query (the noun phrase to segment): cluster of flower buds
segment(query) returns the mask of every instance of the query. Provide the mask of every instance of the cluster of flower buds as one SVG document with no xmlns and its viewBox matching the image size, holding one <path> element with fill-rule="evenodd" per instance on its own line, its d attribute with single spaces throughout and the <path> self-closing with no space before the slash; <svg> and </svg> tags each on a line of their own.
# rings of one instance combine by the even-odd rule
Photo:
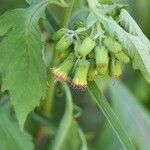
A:
<svg viewBox="0 0 150 150">
<path fill-rule="evenodd" d="M 51 68 L 51 71 L 57 81 L 62 81 L 71 82 L 72 86 L 76 88 L 82 89 L 86 89 L 88 81 L 93 81 L 95 80 L 97 76 L 103 76 L 108 75 L 112 77 L 119 77 L 122 73 L 122 63 L 126 63 L 125 64 L 129 63 L 130 59 L 122 50 L 122 47 L 120 43 L 115 39 L 110 36 L 106 36 L 101 40 L 103 41 L 99 42 L 89 36 L 87 36 L 81 39 L 79 38 L 74 38 L 67 33 L 66 35 L 66 29 L 59 29 L 52 37 L 52 39 L 57 42 L 56 43 L 55 49 L 58 53 L 59 54 L 64 56 L 62 62 L 56 67 Z"/>
</svg>

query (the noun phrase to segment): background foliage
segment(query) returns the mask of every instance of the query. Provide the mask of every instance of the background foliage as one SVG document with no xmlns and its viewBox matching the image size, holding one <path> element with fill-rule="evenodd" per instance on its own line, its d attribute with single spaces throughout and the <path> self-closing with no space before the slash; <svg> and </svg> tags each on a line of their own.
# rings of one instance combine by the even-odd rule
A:
<svg viewBox="0 0 150 150">
<path fill-rule="evenodd" d="M 67 100 L 65 97 L 65 91 L 61 90 L 63 85 L 57 85 L 55 91 L 50 120 L 45 117 L 36 108 L 35 112 L 30 114 L 26 122 L 25 127 L 28 132 L 21 132 L 12 108 L 10 109 L 9 95 L 7 91 L 4 93 L 0 92 L 0 149 L 15 149 L 27 149 L 32 150 L 34 146 L 37 149 L 45 149 L 64 150 L 71 149 L 75 150 L 80 149 L 100 150 L 98 149 L 110 150 L 123 149 L 123 148 L 116 136 L 95 104 L 86 92 L 71 90 L 74 96 L 67 95 Z M 148 150 L 150 146 L 149 142 L 150 136 L 150 100 L 149 102 L 150 94 L 150 86 L 138 71 L 133 71 L 129 65 L 124 69 L 126 70 L 120 81 L 117 80 L 108 82 L 99 80 L 100 88 L 104 90 L 111 103 L 113 108 L 118 115 L 128 133 L 132 138 L 138 150 Z M 148 0 L 117 0 L 129 5 L 129 11 L 150 40 L 149 16 L 150 10 L 149 11 L 150 1 Z M 3 14 L 6 10 L 10 10 L 16 8 L 28 7 L 29 6 L 24 0 L 0 0 L 0 14 Z M 42 37 L 48 40 L 48 37 L 51 32 L 53 27 L 58 28 L 54 25 L 50 26 L 47 21 L 43 20 L 44 23 L 41 23 L 42 33 Z M 48 65 L 51 60 L 51 52 L 52 46 L 49 41 L 48 41 L 45 50 L 46 62 Z M 46 10 L 52 10 L 52 17 L 55 13 L 56 23 L 60 18 L 60 14 L 57 14 L 58 10 L 64 12 L 64 10 L 54 6 L 50 6 Z M 76 10 L 82 6 L 82 1 L 78 0 L 80 3 L 73 8 Z M 67 111 L 71 111 L 71 116 L 67 116 Z M 45 27 L 50 33 L 47 34 L 44 29 Z M 68 102 L 74 100 L 74 105 Z M 74 115 L 76 118 L 76 122 L 73 118 Z M 63 127 L 64 123 L 68 126 Z M 62 114 L 65 110 L 65 115 Z M 58 130 L 58 128 L 61 123 L 61 126 Z M 85 138 L 86 138 L 88 143 L 86 143 Z M 67 118 L 67 124 L 65 121 Z M 55 138 L 56 132 L 57 136 Z M 66 91 L 67 87 L 65 87 Z"/>
</svg>

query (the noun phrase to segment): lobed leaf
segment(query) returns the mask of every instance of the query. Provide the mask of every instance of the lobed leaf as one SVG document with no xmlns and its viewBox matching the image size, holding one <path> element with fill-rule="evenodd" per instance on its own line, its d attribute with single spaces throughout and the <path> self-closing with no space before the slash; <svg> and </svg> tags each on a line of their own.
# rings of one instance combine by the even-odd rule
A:
<svg viewBox="0 0 150 150">
<path fill-rule="evenodd" d="M 41 40 L 41 34 L 38 22 L 43 15 L 45 8 L 48 2 L 44 0 L 32 5 L 28 8 L 18 9 L 7 12 L 0 17 L 0 36 L 2 36 L 2 39 L 0 43 L 0 72 L 2 73 L 3 87 L 2 85 L 3 90 L 9 90 L 11 97 L 11 102 L 13 105 L 21 128 L 23 128 L 24 123 L 27 116 L 35 107 L 39 105 L 41 98 L 45 95 L 46 85 L 46 70 L 45 65 L 42 54 L 43 44 Z"/>
</svg>

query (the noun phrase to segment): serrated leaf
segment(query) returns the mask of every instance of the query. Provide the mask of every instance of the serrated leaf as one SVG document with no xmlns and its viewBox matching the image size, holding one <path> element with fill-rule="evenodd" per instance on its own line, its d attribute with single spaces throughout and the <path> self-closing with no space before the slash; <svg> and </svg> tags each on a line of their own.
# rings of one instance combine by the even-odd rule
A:
<svg viewBox="0 0 150 150">
<path fill-rule="evenodd" d="M 125 49 L 124 49 L 128 54 L 131 58 L 134 70 L 135 69 L 139 69 L 142 73 L 146 80 L 150 83 L 150 42 L 138 26 L 132 17 L 123 9 L 121 12 L 119 19 L 120 22 L 122 26 L 121 26 L 114 20 L 110 17 L 105 16 L 100 14 L 98 10 L 92 10 L 96 13 L 95 14 L 99 19 L 99 20 L 103 25 L 105 29 L 110 35 L 115 36 L 118 38 L 118 39 L 122 44 Z"/>
<path fill-rule="evenodd" d="M 64 86 L 66 93 L 66 106 L 64 114 L 62 119 L 58 130 L 53 143 L 52 147 L 49 148 L 49 150 L 83 150 L 87 150 L 87 144 L 84 135 L 82 131 L 79 127 L 77 123 L 73 117 L 73 108 L 72 97 L 70 92 L 69 89 L 65 83 Z"/>
<path fill-rule="evenodd" d="M 43 44 L 41 40 L 41 34 L 38 22 L 43 15 L 46 4 L 47 6 L 47 1 L 41 1 L 33 5 L 28 8 L 12 10 L 5 13 L 4 15 L 0 16 L 0 36 L 4 36 L 0 44 L 0 71 L 2 74 L 3 86 L 3 90 L 9 90 L 11 97 L 11 102 L 13 105 L 21 128 L 23 128 L 24 123 L 27 116 L 35 107 L 39 105 L 41 98 L 45 95 L 46 85 L 46 71 L 45 64 L 43 60 L 42 50 L 43 48 Z"/>
<path fill-rule="evenodd" d="M 11 115 L 10 109 L 10 105 L 9 104 L 5 106 L 0 106 L 0 149 L 3 150 L 33 150 L 34 148 L 34 147 L 31 136 L 27 133 L 25 132 L 21 132 L 21 131 L 18 124 L 16 120 L 15 121 Z"/>
</svg>

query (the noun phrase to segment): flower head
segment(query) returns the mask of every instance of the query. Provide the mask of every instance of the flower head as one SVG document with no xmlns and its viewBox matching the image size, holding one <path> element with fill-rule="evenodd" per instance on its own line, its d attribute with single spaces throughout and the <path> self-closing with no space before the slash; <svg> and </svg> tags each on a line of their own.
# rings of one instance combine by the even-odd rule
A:
<svg viewBox="0 0 150 150">
<path fill-rule="evenodd" d="M 81 58 L 83 59 L 80 59 L 78 63 L 76 68 L 74 77 L 72 81 L 72 86 L 75 88 L 79 89 L 83 89 L 87 88 L 87 76 L 90 64 L 89 61 L 88 62 L 85 58 Z"/>
<path fill-rule="evenodd" d="M 51 71 L 57 81 L 68 81 L 68 76 L 71 70 L 75 63 L 76 59 L 75 55 L 72 53 L 66 58 L 68 59 L 66 59 L 57 67 L 55 67 L 51 68 Z"/>
</svg>

